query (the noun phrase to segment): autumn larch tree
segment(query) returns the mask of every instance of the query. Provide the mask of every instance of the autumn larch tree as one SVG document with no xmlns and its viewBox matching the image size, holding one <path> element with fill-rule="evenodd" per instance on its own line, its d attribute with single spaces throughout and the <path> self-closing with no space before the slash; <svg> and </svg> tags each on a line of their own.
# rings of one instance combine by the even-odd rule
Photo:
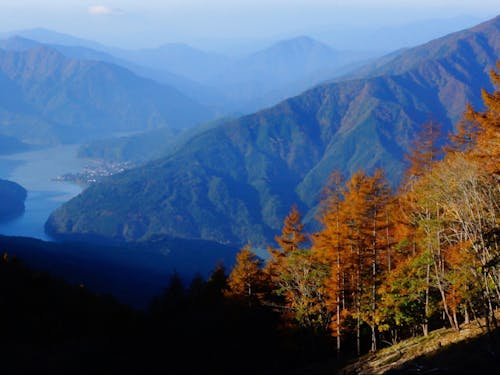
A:
<svg viewBox="0 0 500 375">
<path fill-rule="evenodd" d="M 343 183 L 343 179 L 338 171 L 334 171 L 331 175 L 328 183 L 324 190 L 322 199 L 320 205 L 321 207 L 318 219 L 323 227 L 321 230 L 313 235 L 313 251 L 321 261 L 328 265 L 329 269 L 329 275 L 325 282 L 326 293 L 330 310 L 335 313 L 335 317 L 330 326 L 333 334 L 336 338 L 337 353 L 340 355 L 341 348 L 342 324 L 342 317 L 346 315 L 341 313 L 346 310 L 346 294 L 347 284 L 346 280 L 348 271 L 345 260 L 346 254 L 346 247 L 345 226 L 346 218 L 342 215 L 346 212 L 341 210 L 343 199 L 342 193 Z"/>
<path fill-rule="evenodd" d="M 388 220 L 388 206 L 392 197 L 392 193 L 384 174 L 382 170 L 377 169 L 372 177 L 368 178 L 369 186 L 369 190 L 366 196 L 366 201 L 368 218 L 371 222 L 371 267 L 372 271 L 371 278 L 371 309 L 370 324 L 372 332 L 371 348 L 372 352 L 377 350 L 377 339 L 376 332 L 379 319 L 377 309 L 378 305 L 378 288 L 384 272 L 383 263 L 380 258 L 383 251 L 390 252 L 390 244 L 387 238 L 387 233 L 391 224 Z"/>
<path fill-rule="evenodd" d="M 469 104 L 465 114 L 466 119 L 472 122 L 478 128 L 474 146 L 470 152 L 475 158 L 479 159 L 488 171 L 496 176 L 497 180 L 500 179 L 500 73 L 491 68 L 490 77 L 495 88 L 492 94 L 482 89 L 482 98 L 486 109 L 483 111 L 477 111 Z M 495 65 L 500 72 L 500 61 Z"/>
<path fill-rule="evenodd" d="M 380 256 L 382 251 L 386 251 L 388 247 L 387 234 L 387 207 L 391 199 L 391 193 L 382 171 L 377 169 L 372 177 L 367 175 L 364 171 L 360 170 L 353 174 L 342 193 L 344 199 L 339 210 L 342 214 L 344 224 L 343 235 L 345 267 L 350 270 L 350 282 L 352 289 L 355 315 L 357 320 L 356 331 L 358 353 L 361 353 L 361 326 L 362 320 L 370 325 L 372 334 L 371 339 L 371 350 L 377 350 L 377 328 L 378 320 L 377 307 L 378 295 L 377 291 L 384 268 Z"/>
<path fill-rule="evenodd" d="M 307 239 L 306 235 L 304 232 L 304 226 L 301 221 L 301 215 L 297 207 L 295 204 L 285 218 L 280 236 L 275 236 L 275 240 L 279 247 L 278 248 L 268 247 L 268 251 L 270 256 L 264 269 L 265 273 L 270 284 L 270 289 L 275 289 L 276 284 L 280 277 L 281 269 L 282 264 L 286 258 L 303 247 Z M 272 295 L 268 297 L 272 299 Z"/>
<path fill-rule="evenodd" d="M 426 186 L 420 180 L 431 171 L 436 162 L 443 158 L 443 152 L 439 145 L 441 136 L 441 126 L 437 123 L 432 121 L 424 124 L 414 140 L 408 153 L 405 158 L 409 164 L 405 171 L 403 180 L 400 186 L 398 199 L 403 215 L 406 219 L 406 223 L 411 229 L 410 239 L 413 243 L 414 250 L 413 256 L 421 256 L 417 251 L 417 243 L 420 239 L 422 251 L 426 251 L 430 254 L 421 258 L 429 260 L 429 264 L 425 265 L 426 285 L 425 316 L 429 317 L 429 296 L 431 285 L 431 275 L 432 259 L 440 263 L 439 256 L 434 258 L 433 254 L 440 254 L 440 244 L 435 242 L 438 238 L 436 231 L 438 231 L 436 217 L 435 218 L 436 209 L 430 202 L 425 200 L 426 194 L 423 190 L 418 191 L 417 186 L 421 187 Z M 424 335 L 428 334 L 428 323 L 422 323 Z M 417 228 L 422 228 L 425 239 L 419 238 Z M 439 271 L 437 277 L 443 279 Z M 421 261 L 414 264 L 422 265 Z M 442 269 L 437 266 L 436 270 Z"/>
<path fill-rule="evenodd" d="M 280 266 L 280 276 L 277 283 L 278 288 L 277 293 L 283 296 L 286 302 L 284 309 L 284 317 L 295 321 L 299 328 L 307 330 L 312 335 L 323 335 L 327 333 L 330 322 L 331 313 L 327 307 L 327 300 L 324 285 L 325 279 L 328 273 L 327 269 L 322 263 L 317 261 L 313 254 L 308 250 L 296 250 L 283 260 Z"/>
<path fill-rule="evenodd" d="M 263 261 L 255 253 L 251 251 L 250 245 L 246 245 L 237 255 L 236 259 L 236 263 L 228 278 L 228 288 L 225 293 L 226 297 L 245 302 L 250 309 L 262 300 L 263 276 L 262 267 Z"/>
</svg>

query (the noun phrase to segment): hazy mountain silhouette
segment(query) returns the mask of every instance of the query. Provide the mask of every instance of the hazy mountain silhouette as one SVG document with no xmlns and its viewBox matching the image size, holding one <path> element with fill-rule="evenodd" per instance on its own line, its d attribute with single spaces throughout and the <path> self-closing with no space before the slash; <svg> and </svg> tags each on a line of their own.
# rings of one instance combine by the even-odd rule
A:
<svg viewBox="0 0 500 375">
<path fill-rule="evenodd" d="M 74 141 L 120 131 L 144 130 L 162 127 L 167 127 L 173 130 L 193 126 L 212 117 L 210 111 L 173 88 L 142 78 L 119 66 L 103 62 L 68 58 L 52 48 L 41 46 L 24 50 L 0 50 L 0 118 L 0 133 L 37 143 L 55 141 Z"/>
<path fill-rule="evenodd" d="M 158 71 L 164 70 L 198 83 L 219 96 L 217 101 L 207 102 L 209 95 L 197 96 L 191 90 L 190 95 L 204 103 L 216 105 L 225 110 L 249 112 L 274 104 L 291 95 L 295 95 L 321 81 L 336 76 L 337 70 L 352 62 L 364 60 L 367 56 L 365 54 L 337 51 L 326 45 L 308 37 L 303 36 L 277 42 L 268 47 L 243 57 L 231 58 L 217 53 L 204 51 L 179 43 L 169 43 L 156 48 L 132 50 L 108 49 L 110 53 L 121 58 Z"/>
<path fill-rule="evenodd" d="M 310 31 L 311 36 L 319 38 L 339 49 L 351 49 L 354 45 L 358 50 L 375 51 L 384 51 L 388 52 L 404 48 L 410 48 L 459 30 L 470 28 L 487 19 L 468 15 L 449 17 L 443 14 L 442 16 L 437 14 L 429 18 L 412 22 L 378 27 L 358 25 L 354 26 L 341 24 L 320 27 Z"/>
<path fill-rule="evenodd" d="M 277 42 L 269 47 L 242 58 L 236 60 L 222 71 L 214 76 L 208 83 L 218 88 L 234 101 L 244 103 L 239 109 L 244 111 L 255 110 L 277 103 L 283 99 L 297 94 L 325 80 L 340 75 L 348 64 L 366 60 L 367 56 L 360 53 L 338 51 L 318 41 L 306 36 L 303 36 Z"/>
<path fill-rule="evenodd" d="M 70 46 L 79 46 L 97 50 L 104 51 L 107 47 L 99 43 L 89 40 L 81 38 L 40 27 L 38 28 L 27 29 L 8 32 L 0 33 L 0 38 L 7 39 L 15 36 L 19 36 L 30 40 L 45 44 L 50 44 Z"/>
<path fill-rule="evenodd" d="M 215 53 L 203 51 L 180 43 L 169 43 L 156 48 L 130 50 L 108 47 L 62 34 L 57 33 L 53 36 L 45 29 L 36 39 L 42 41 L 45 34 L 48 41 L 59 41 L 64 44 L 43 43 L 17 35 L 0 42 L 0 48 L 21 51 L 38 46 L 47 46 L 56 50 L 69 58 L 100 61 L 119 65 L 139 75 L 173 87 L 220 114 L 230 114 L 236 112 L 251 112 L 277 103 L 287 97 L 298 94 L 318 83 L 339 75 L 346 70 L 352 70 L 356 65 L 364 62 L 370 55 L 363 53 L 337 51 L 324 44 L 305 36 L 280 41 L 264 49 L 240 58 L 232 58 Z M 37 30 L 20 34 L 36 36 Z"/>
<path fill-rule="evenodd" d="M 106 51 L 105 47 L 99 50 L 77 45 L 51 44 L 39 42 L 15 35 L 4 40 L 0 40 L 0 48 L 8 50 L 19 51 L 24 51 L 31 48 L 45 46 L 58 51 L 66 57 L 73 59 L 99 61 L 117 65 L 125 68 L 142 77 L 147 78 L 172 87 L 178 90 L 185 95 L 194 100 L 201 103 L 217 112 L 230 111 L 232 106 L 227 99 L 219 92 L 213 88 L 194 81 L 188 78 L 172 73 L 164 68 L 156 68 L 139 65 L 131 61 L 120 58 Z"/>
</svg>

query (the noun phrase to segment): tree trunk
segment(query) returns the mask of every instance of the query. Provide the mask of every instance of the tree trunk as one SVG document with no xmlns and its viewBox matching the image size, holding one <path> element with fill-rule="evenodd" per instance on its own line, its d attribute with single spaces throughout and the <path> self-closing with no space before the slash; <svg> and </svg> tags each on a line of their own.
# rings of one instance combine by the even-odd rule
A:
<svg viewBox="0 0 500 375">
<path fill-rule="evenodd" d="M 341 276 L 341 262 L 340 251 L 341 253 L 340 240 L 341 242 L 340 235 L 340 224 L 339 217 L 340 216 L 336 215 L 337 244 L 337 294 L 336 301 L 337 305 L 336 312 L 337 323 L 336 332 L 337 336 L 336 340 L 337 348 L 337 355 L 340 356 L 341 346 L 341 327 L 340 329 L 341 313 L 340 302 L 341 297 L 340 293 L 343 293 L 343 288 L 342 283 L 343 275 Z M 339 211 L 338 204 L 337 206 L 337 212 Z"/>
<path fill-rule="evenodd" d="M 453 319 L 455 326 L 455 328 L 456 326 L 458 330 L 460 327 L 458 320 L 456 308 L 455 310 L 454 308 L 453 313 Z"/>
<path fill-rule="evenodd" d="M 361 345 L 360 328 L 360 319 L 359 312 L 358 310 L 357 324 L 356 335 L 357 348 L 357 352 L 358 358 L 361 354 Z"/>
<path fill-rule="evenodd" d="M 456 325 L 450 312 L 448 308 L 447 302 L 446 295 L 442 281 L 442 276 L 444 273 L 444 263 L 441 252 L 440 242 L 440 230 L 441 229 L 437 228 L 436 233 L 436 254 L 433 254 L 433 261 L 435 270 L 435 274 L 438 288 L 442 299 L 444 311 L 449 322 L 451 327 L 458 331 L 459 331 L 459 326 Z M 436 219 L 439 219 L 439 208 L 436 204 Z"/>
<path fill-rule="evenodd" d="M 387 260 L 388 272 L 390 273 L 392 268 L 391 261 L 392 263 L 391 256 L 391 247 L 389 231 L 389 215 L 387 209 L 386 210 L 386 236 L 387 256 Z"/>
<path fill-rule="evenodd" d="M 375 312 L 376 314 L 376 286 L 377 264 L 377 253 L 376 240 L 377 236 L 376 223 L 377 211 L 375 211 L 373 221 L 373 240 L 372 247 L 373 245 L 372 256 L 372 299 L 371 303 L 372 317 L 371 332 L 372 330 L 371 341 L 371 351 L 374 352 L 377 350 L 376 329 Z"/>
<path fill-rule="evenodd" d="M 459 327 L 455 325 L 453 318 L 448 308 L 446 296 L 444 289 L 444 288 L 441 282 L 439 273 L 437 269 L 436 270 L 437 285 L 440 293 L 443 305 L 443 311 L 446 317 L 447 317 L 451 327 L 458 331 Z M 435 267 L 436 269 L 436 264 Z"/>
<path fill-rule="evenodd" d="M 361 354 L 361 338 L 360 334 L 361 316 L 360 318 L 361 310 L 361 283 L 360 285 L 361 269 L 360 271 L 361 265 L 360 252 L 358 247 L 358 256 L 357 279 L 357 296 L 356 303 L 357 323 L 356 332 L 357 350 L 358 358 Z"/>
<path fill-rule="evenodd" d="M 469 324 L 470 322 L 469 312 L 468 308 L 468 304 L 466 302 L 464 305 L 464 322 L 465 324 Z"/>
<path fill-rule="evenodd" d="M 428 327 L 429 307 L 429 299 L 430 279 L 430 264 L 427 265 L 426 276 L 426 285 L 425 296 L 424 317 L 424 322 L 422 325 L 423 333 L 424 337 L 428 335 Z"/>
</svg>

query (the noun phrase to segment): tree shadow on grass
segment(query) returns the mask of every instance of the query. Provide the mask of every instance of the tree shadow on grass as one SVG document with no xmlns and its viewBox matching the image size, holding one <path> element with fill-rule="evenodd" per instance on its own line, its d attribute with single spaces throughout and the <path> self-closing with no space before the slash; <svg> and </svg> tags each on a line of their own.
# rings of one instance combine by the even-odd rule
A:
<svg viewBox="0 0 500 375">
<path fill-rule="evenodd" d="M 485 334 L 481 336 L 465 340 L 461 342 L 452 344 L 425 355 L 420 356 L 397 367 L 386 372 L 387 375 L 406 374 L 500 374 L 500 328 L 498 328 L 490 334 Z"/>
</svg>

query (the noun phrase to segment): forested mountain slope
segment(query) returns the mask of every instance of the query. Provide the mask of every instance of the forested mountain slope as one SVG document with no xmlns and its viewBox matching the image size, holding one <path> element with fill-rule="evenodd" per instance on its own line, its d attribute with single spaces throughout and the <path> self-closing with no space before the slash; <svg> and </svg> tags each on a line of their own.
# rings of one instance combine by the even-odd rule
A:
<svg viewBox="0 0 500 375">
<path fill-rule="evenodd" d="M 331 172 L 336 169 L 348 175 L 359 168 L 369 171 L 383 166 L 393 183 L 397 183 L 403 168 L 403 155 L 414 135 L 427 120 L 434 119 L 442 124 L 444 133 L 452 128 L 463 112 L 467 102 L 480 107 L 480 88 L 491 88 L 488 72 L 500 55 L 500 16 L 471 29 L 457 33 L 402 53 L 397 59 L 413 62 L 406 69 L 396 70 L 389 61 L 386 71 L 378 75 L 319 86 L 273 107 L 233 121 L 199 135 L 188 142 L 172 156 L 153 162 L 142 168 L 126 172 L 92 187 L 57 210 L 48 221 L 47 230 L 56 235 L 99 235 L 119 240 L 144 240 L 166 235 L 188 238 L 202 238 L 226 243 L 243 244 L 250 240 L 257 245 L 267 242 L 279 228 L 283 218 L 294 202 L 312 220 L 322 188 Z"/>
<path fill-rule="evenodd" d="M 144 130 L 162 127 L 168 127 L 173 130 L 192 126 L 211 118 L 211 112 L 172 88 L 140 77 L 123 68 L 107 63 L 69 58 L 50 48 L 42 46 L 20 51 L 0 50 L 0 134 L 13 136 L 30 142 L 41 143 L 63 141 L 73 141 L 118 132 Z"/>
</svg>

